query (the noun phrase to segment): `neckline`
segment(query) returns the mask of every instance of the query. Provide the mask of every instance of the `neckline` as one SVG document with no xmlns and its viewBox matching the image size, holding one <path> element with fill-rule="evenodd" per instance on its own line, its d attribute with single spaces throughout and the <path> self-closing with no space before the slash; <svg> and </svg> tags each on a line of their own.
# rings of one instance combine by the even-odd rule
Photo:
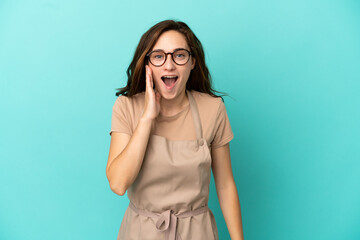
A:
<svg viewBox="0 0 360 240">
<path fill-rule="evenodd" d="M 162 115 L 161 110 L 160 112 L 158 116 L 157 115 L 157 120 L 171 120 L 176 118 L 186 110 L 190 108 L 189 92 L 186 89 L 185 94 L 185 98 L 187 98 L 187 103 L 183 106 L 180 108 L 180 111 L 173 115 L 169 116 Z"/>
<path fill-rule="evenodd" d="M 173 115 L 169 116 L 165 116 L 160 113 L 159 114 L 157 117 L 157 119 L 158 121 L 171 120 L 175 119 L 185 111 L 189 110 L 190 108 L 190 103 L 187 103 L 180 111 Z"/>
<path fill-rule="evenodd" d="M 202 141 L 202 140 L 203 136 L 202 131 L 202 126 L 200 117 L 198 109 L 197 104 L 192 94 L 189 90 L 186 90 L 187 96 L 188 96 L 189 104 L 182 110 L 178 113 L 174 115 L 169 117 L 164 117 L 163 115 L 163 120 L 167 120 L 167 119 L 176 117 L 177 115 L 182 113 L 185 109 L 190 108 L 192 116 L 195 129 L 196 133 L 196 136 L 197 140 Z M 161 120 L 161 117 L 158 119 Z M 201 146 L 204 143 L 202 142 Z"/>
</svg>

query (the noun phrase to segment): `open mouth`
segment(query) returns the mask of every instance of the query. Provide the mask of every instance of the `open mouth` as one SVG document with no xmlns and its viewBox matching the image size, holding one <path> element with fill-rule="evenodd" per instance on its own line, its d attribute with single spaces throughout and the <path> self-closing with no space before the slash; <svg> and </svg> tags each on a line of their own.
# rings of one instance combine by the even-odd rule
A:
<svg viewBox="0 0 360 240">
<path fill-rule="evenodd" d="M 164 83 L 166 87 L 166 88 L 171 89 L 173 87 L 174 87 L 175 84 L 178 78 L 177 76 L 162 76 L 161 78 Z"/>
</svg>

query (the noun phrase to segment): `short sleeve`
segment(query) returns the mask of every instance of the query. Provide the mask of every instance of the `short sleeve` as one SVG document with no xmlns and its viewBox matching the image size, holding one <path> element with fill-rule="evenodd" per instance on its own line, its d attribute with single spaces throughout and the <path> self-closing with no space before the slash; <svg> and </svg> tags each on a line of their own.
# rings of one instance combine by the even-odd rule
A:
<svg viewBox="0 0 360 240">
<path fill-rule="evenodd" d="M 124 96 L 119 96 L 116 100 L 113 106 L 112 111 L 111 129 L 109 133 L 111 135 L 112 132 L 118 132 L 127 134 L 131 135 L 132 133 L 131 129 L 130 118 L 128 109 L 128 105 L 126 101 L 126 97 Z"/>
<path fill-rule="evenodd" d="M 215 135 L 214 133 L 214 138 L 211 144 L 212 148 L 217 148 L 222 146 L 228 143 L 232 140 L 234 136 L 231 127 L 229 120 L 224 103 L 222 101 L 220 102 L 215 122 L 214 129 Z"/>
</svg>

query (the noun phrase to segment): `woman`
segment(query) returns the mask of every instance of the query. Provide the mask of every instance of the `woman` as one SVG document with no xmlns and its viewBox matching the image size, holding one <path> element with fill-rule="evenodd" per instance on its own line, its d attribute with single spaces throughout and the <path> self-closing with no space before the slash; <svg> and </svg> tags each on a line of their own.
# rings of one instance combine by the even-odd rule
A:
<svg viewBox="0 0 360 240">
<path fill-rule="evenodd" d="M 142 36 L 127 72 L 128 76 L 127 86 L 119 90 L 113 109 L 110 148 L 106 173 L 112 191 L 121 196 L 127 191 L 130 202 L 120 227 L 118 239 L 125 240 L 165 239 L 170 240 L 210 240 L 219 238 L 215 220 L 211 210 L 207 207 L 211 169 L 213 170 L 219 202 L 232 239 L 243 239 L 240 207 L 238 196 L 231 169 L 229 143 L 233 135 L 222 99 L 215 94 L 211 86 L 210 75 L 205 63 L 204 53 L 201 43 L 185 23 L 168 20 L 154 25 Z"/>
</svg>

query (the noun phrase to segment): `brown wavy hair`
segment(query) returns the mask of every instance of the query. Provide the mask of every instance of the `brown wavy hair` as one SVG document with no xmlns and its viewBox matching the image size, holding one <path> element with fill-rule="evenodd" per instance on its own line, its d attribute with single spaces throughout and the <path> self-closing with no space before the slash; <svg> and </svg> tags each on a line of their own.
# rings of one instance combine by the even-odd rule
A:
<svg viewBox="0 0 360 240">
<path fill-rule="evenodd" d="M 143 34 L 137 47 L 133 58 L 127 70 L 127 75 L 128 79 L 127 84 L 125 87 L 117 89 L 116 96 L 122 95 L 130 97 L 138 93 L 145 91 L 146 84 L 145 79 L 145 65 L 148 61 L 146 54 L 150 52 L 162 33 L 171 30 L 177 31 L 185 36 L 187 43 L 191 50 L 193 59 L 195 57 L 195 66 L 192 70 L 186 85 L 186 90 L 194 90 L 208 94 L 214 97 L 220 97 L 214 93 L 222 93 L 212 89 L 212 81 L 209 70 L 206 65 L 204 51 L 201 43 L 189 27 L 184 22 L 171 20 L 166 20 L 156 24 Z"/>
</svg>

